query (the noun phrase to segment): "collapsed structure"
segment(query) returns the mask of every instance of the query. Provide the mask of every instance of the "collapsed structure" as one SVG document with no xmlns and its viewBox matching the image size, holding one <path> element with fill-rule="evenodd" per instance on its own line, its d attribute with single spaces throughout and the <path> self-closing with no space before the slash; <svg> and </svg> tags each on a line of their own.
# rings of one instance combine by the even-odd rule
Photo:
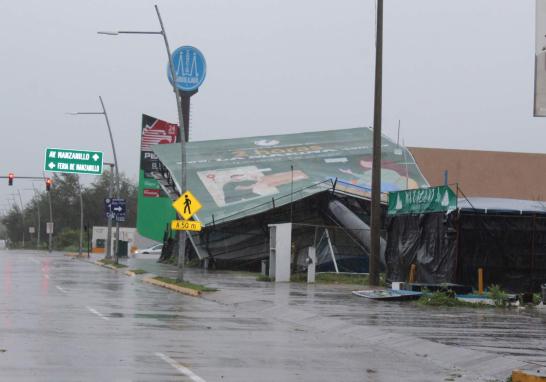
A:
<svg viewBox="0 0 546 382">
<path fill-rule="evenodd" d="M 372 131 L 367 127 L 340 130 L 195 142 L 187 142 L 187 186 L 203 206 L 196 217 L 204 226 L 203 232 L 190 234 L 192 254 L 219 265 L 240 266 L 256 269 L 269 253 L 269 224 L 288 222 L 294 223 L 293 253 L 297 254 L 307 246 L 318 246 L 317 254 L 320 260 L 319 269 L 339 269 L 351 271 L 366 271 L 369 248 L 369 200 L 371 189 Z M 383 136 L 382 192 L 428 186 L 409 151 Z M 156 198 L 174 199 L 180 190 L 180 144 L 158 144 L 151 147 L 159 163 L 148 171 L 146 182 L 157 181 L 161 188 L 161 194 L 143 190 L 139 196 L 152 195 Z M 172 218 L 165 218 L 172 210 L 170 203 L 158 204 L 137 224 L 139 229 L 151 219 L 162 219 L 163 228 Z"/>
<path fill-rule="evenodd" d="M 370 237 L 369 227 L 371 186 L 372 132 L 368 127 L 330 131 L 192 142 L 187 142 L 187 186 L 203 206 L 195 218 L 203 224 L 203 231 L 189 234 L 188 257 L 194 256 L 220 267 L 259 269 L 261 260 L 268 259 L 271 250 L 270 225 L 292 222 L 291 249 L 293 267 L 305 266 L 304 255 L 309 247 L 315 248 L 319 271 L 367 272 Z M 381 259 L 389 281 L 407 281 L 410 268 L 415 265 L 417 283 L 455 283 L 477 286 L 477 268 L 483 268 L 486 285 L 498 284 L 512 291 L 536 291 L 546 276 L 546 209 L 542 203 L 509 199 L 459 198 L 446 186 L 435 196 L 436 188 L 430 188 L 410 152 L 387 138 L 382 137 L 381 191 L 385 225 L 382 230 Z M 169 231 L 170 221 L 176 217 L 170 203 L 180 195 L 180 144 L 176 144 L 177 126 L 144 115 L 137 228 L 141 235 L 172 244 L 174 235 Z M 404 210 L 401 205 L 395 205 L 396 213 L 387 213 L 387 194 L 394 195 L 401 190 L 417 190 L 408 200 L 416 205 L 433 196 L 442 207 L 439 211 Z"/>
</svg>

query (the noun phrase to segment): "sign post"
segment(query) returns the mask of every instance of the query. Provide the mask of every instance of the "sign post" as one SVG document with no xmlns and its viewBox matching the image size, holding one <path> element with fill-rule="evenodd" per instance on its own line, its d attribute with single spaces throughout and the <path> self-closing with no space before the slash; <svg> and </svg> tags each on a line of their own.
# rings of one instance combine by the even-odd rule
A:
<svg viewBox="0 0 546 382">
<path fill-rule="evenodd" d="M 101 175 L 103 170 L 103 153 L 99 151 L 76 150 L 70 149 L 48 148 L 45 151 L 44 166 L 44 171 L 53 172 L 81 174 L 96 175 Z M 81 189 L 78 179 L 80 202 L 80 215 L 81 219 L 80 230 L 80 256 L 82 251 L 83 219 L 83 203 Z M 47 232 L 49 236 L 49 253 L 52 249 L 53 221 L 47 223 Z M 50 220 L 52 220 L 51 201 L 51 195 L 48 193 L 50 208 Z"/>
<path fill-rule="evenodd" d="M 105 204 L 105 209 L 106 217 L 114 220 L 118 222 L 124 222 L 126 217 L 126 200 L 122 198 L 107 198 L 104 200 Z"/>
<path fill-rule="evenodd" d="M 52 222 L 46 222 L 46 233 L 50 235 L 53 234 L 54 230 L 54 223 Z"/>
<path fill-rule="evenodd" d="M 186 143 L 189 139 L 189 122 L 190 100 L 191 96 L 198 92 L 198 88 L 204 81 L 206 74 L 206 62 L 204 56 L 197 48 L 190 46 L 181 46 L 172 53 L 172 61 L 175 71 L 176 81 L 173 83 L 172 76 L 169 69 L 168 74 L 168 79 L 178 90 L 180 95 L 180 100 L 182 108 L 184 136 Z"/>
<path fill-rule="evenodd" d="M 169 52 L 169 64 L 167 74 L 170 82 L 176 95 L 179 120 L 179 132 L 181 148 L 181 178 L 180 191 L 186 190 L 186 149 L 185 144 L 189 138 L 189 121 L 190 97 L 197 92 L 199 87 L 204 81 L 206 74 L 206 62 L 201 52 L 196 48 L 189 46 L 183 46 L 178 48 L 171 54 Z M 185 257 L 186 231 L 179 231 L 178 260 L 178 270 L 177 281 L 183 281 L 183 277 Z M 168 52 L 169 50 L 168 43 L 165 34 L 163 34 Z M 163 32 L 164 31 L 162 22 L 158 10 L 158 15 Z"/>
</svg>

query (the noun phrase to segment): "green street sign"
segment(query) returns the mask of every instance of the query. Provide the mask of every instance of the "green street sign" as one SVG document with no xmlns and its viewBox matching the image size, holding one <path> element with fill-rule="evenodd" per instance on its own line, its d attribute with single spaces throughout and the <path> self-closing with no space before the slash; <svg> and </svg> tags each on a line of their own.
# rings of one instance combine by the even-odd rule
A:
<svg viewBox="0 0 546 382">
<path fill-rule="evenodd" d="M 47 148 L 45 152 L 44 171 L 54 172 L 83 174 L 96 175 L 101 175 L 103 166 L 103 153 L 98 151 L 91 151 L 64 149 L 51 148 Z"/>
<path fill-rule="evenodd" d="M 433 212 L 451 211 L 457 208 L 457 197 L 453 191 L 447 186 L 434 187 L 417 189 L 393 192 L 389 192 L 388 208 L 387 215 L 393 215 Z"/>
</svg>

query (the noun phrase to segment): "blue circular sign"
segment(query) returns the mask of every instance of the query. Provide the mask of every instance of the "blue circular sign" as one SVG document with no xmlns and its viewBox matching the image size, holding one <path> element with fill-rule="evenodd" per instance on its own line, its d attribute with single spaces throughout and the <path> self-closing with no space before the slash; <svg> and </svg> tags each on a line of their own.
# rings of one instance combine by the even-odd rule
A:
<svg viewBox="0 0 546 382">
<path fill-rule="evenodd" d="M 172 58 L 176 79 L 176 87 L 182 91 L 192 91 L 197 89 L 204 81 L 206 74 L 206 62 L 204 56 L 197 48 L 190 46 L 181 46 L 172 53 Z M 168 78 L 172 85 L 172 78 L 170 68 L 167 68 Z"/>
</svg>

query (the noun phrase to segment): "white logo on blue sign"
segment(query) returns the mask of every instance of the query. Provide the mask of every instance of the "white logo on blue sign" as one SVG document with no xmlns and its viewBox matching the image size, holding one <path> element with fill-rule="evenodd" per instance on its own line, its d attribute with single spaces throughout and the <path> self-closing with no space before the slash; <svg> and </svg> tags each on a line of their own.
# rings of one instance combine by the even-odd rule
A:
<svg viewBox="0 0 546 382">
<path fill-rule="evenodd" d="M 190 46 L 181 46 L 172 53 L 172 58 L 176 79 L 176 87 L 182 91 L 192 91 L 198 88 L 204 81 L 206 74 L 206 62 L 202 53 L 197 48 Z M 168 80 L 172 83 L 170 68 L 168 68 Z"/>
</svg>

